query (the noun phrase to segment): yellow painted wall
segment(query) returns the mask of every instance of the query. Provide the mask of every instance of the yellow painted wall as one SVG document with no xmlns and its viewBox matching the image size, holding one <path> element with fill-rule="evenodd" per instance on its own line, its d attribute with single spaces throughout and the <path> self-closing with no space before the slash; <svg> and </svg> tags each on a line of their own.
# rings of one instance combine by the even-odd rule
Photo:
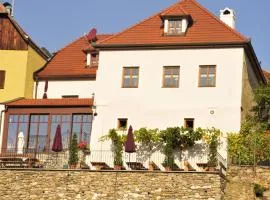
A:
<svg viewBox="0 0 270 200">
<path fill-rule="evenodd" d="M 0 102 L 2 102 L 14 99 L 20 97 L 24 97 L 25 89 L 26 70 L 27 64 L 27 59 L 28 51 L 8 50 L 0 50 L 0 70 L 5 70 L 6 72 L 4 89 L 0 89 Z"/>
<path fill-rule="evenodd" d="M 24 94 L 25 98 L 34 98 L 34 84 L 33 73 L 42 67 L 43 67 L 46 62 L 34 49 L 29 46 L 28 54 L 27 67 L 25 83 L 25 92 Z"/>
<path fill-rule="evenodd" d="M 6 72 L 5 82 L 4 89 L 0 89 L 0 102 L 4 102 L 20 97 L 33 98 L 33 90 L 34 86 L 33 73 L 44 65 L 46 61 L 33 49 L 29 46 L 28 51 L 10 50 L 0 50 L 0 70 L 5 70 Z"/>
</svg>

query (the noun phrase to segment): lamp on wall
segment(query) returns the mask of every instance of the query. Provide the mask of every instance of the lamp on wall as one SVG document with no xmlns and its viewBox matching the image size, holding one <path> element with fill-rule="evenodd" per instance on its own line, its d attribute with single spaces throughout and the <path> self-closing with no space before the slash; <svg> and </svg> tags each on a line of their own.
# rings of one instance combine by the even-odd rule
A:
<svg viewBox="0 0 270 200">
<path fill-rule="evenodd" d="M 97 108 L 95 104 L 95 93 L 92 93 L 93 104 L 92 107 L 93 112 L 93 116 L 97 116 L 96 109 Z"/>
</svg>

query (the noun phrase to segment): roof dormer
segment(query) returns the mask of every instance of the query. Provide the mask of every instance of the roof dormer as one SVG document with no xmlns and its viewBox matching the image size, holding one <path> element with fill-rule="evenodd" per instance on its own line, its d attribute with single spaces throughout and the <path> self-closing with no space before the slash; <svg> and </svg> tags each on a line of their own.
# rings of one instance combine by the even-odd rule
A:
<svg viewBox="0 0 270 200">
<path fill-rule="evenodd" d="M 191 19 L 190 15 L 186 12 L 182 6 L 178 4 L 174 7 L 160 14 L 161 19 L 163 20 L 164 28 L 164 35 L 184 35 L 186 32 L 191 21 Z"/>
<path fill-rule="evenodd" d="M 170 18 L 164 19 L 164 35 L 182 35 L 186 33 L 188 26 L 188 20 L 187 18 L 179 17 L 172 17 L 174 18 Z"/>
</svg>

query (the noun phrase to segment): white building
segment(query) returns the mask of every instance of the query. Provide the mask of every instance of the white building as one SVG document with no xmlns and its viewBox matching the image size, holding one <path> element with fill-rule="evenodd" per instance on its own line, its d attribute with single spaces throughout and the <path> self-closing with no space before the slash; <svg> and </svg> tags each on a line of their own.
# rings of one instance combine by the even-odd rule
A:
<svg viewBox="0 0 270 200">
<path fill-rule="evenodd" d="M 143 127 L 164 129 L 168 127 L 183 126 L 208 128 L 215 127 L 221 129 L 225 134 L 229 132 L 238 132 L 242 123 L 252 104 L 253 88 L 266 82 L 259 63 L 250 41 L 235 30 L 235 12 L 227 8 L 221 11 L 220 20 L 200 5 L 194 0 L 182 0 L 168 8 L 115 35 L 99 35 L 95 39 L 92 32 L 88 36 L 84 36 L 60 50 L 51 61 L 35 74 L 36 81 L 35 94 L 36 100 L 23 100 L 7 103 L 7 109 L 3 144 L 8 148 L 9 138 L 13 135 L 8 131 L 10 115 L 14 113 L 27 116 L 30 126 L 24 130 L 30 130 L 28 134 L 36 137 L 45 136 L 46 140 L 41 143 L 42 149 L 49 149 L 57 124 L 61 124 L 68 138 L 73 133 L 77 133 L 81 141 L 85 132 L 92 150 L 110 150 L 110 144 L 106 142 L 100 142 L 100 138 L 105 135 L 113 128 L 120 129 L 131 124 L 135 130 Z M 38 118 L 38 127 L 42 122 L 46 124 L 40 132 L 30 129 L 33 118 Z M 34 145 L 39 148 L 39 138 Z M 42 99 L 45 93 L 49 99 Z"/>
<path fill-rule="evenodd" d="M 122 32 L 96 44 L 96 48 L 100 49 L 100 59 L 97 74 L 95 98 L 98 114 L 94 122 L 91 141 L 91 146 L 99 146 L 98 138 L 113 128 L 119 128 L 119 125 L 124 124 L 123 120 L 136 129 L 143 127 L 164 129 L 168 127 L 191 125 L 190 126 L 208 128 L 215 127 L 221 129 L 225 134 L 229 132 L 239 132 L 242 121 L 249 110 L 252 103 L 252 89 L 265 82 L 265 80 L 250 41 L 235 30 L 235 14 L 233 10 L 227 8 L 221 11 L 220 20 L 193 0 L 183 0 Z M 110 148 L 102 146 L 103 149 Z"/>
</svg>

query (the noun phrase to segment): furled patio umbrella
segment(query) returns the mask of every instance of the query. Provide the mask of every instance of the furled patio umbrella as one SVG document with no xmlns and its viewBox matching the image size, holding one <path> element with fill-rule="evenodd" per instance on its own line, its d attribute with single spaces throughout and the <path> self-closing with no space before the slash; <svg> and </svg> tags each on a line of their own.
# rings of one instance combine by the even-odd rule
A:
<svg viewBox="0 0 270 200">
<path fill-rule="evenodd" d="M 62 126 L 58 125 L 56 131 L 53 143 L 52 150 L 52 151 L 57 152 L 61 152 L 63 150 L 62 139 L 61 131 L 61 127 Z"/>
<path fill-rule="evenodd" d="M 136 152 L 136 147 L 134 139 L 133 130 L 132 126 L 129 126 L 128 132 L 127 139 L 125 143 L 125 152 L 129 153 L 129 164 L 130 162 L 130 153 L 132 153 Z"/>
</svg>

